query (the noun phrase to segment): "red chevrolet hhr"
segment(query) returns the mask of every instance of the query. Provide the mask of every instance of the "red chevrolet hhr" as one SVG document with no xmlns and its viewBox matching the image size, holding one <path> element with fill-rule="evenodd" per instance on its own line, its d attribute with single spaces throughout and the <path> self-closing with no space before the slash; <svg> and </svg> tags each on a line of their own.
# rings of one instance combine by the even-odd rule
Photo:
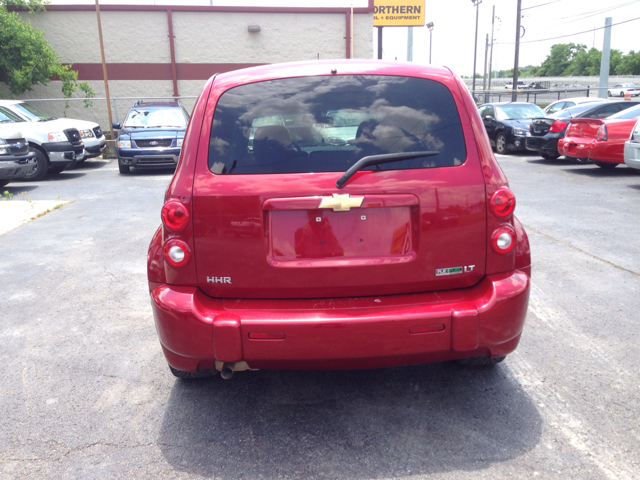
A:
<svg viewBox="0 0 640 480">
<path fill-rule="evenodd" d="M 449 360 L 481 365 L 496 364 L 517 347 L 523 329 L 530 288 L 530 250 L 526 233 L 514 214 L 515 198 L 496 160 L 473 100 L 461 80 L 447 68 L 376 61 L 318 61 L 257 67 L 212 76 L 197 99 L 187 130 L 179 164 L 165 196 L 161 225 L 151 241 L 148 256 L 148 280 L 158 335 L 171 370 L 177 377 L 190 378 L 221 373 L 224 379 L 246 369 L 327 369 L 372 368 Z"/>
</svg>

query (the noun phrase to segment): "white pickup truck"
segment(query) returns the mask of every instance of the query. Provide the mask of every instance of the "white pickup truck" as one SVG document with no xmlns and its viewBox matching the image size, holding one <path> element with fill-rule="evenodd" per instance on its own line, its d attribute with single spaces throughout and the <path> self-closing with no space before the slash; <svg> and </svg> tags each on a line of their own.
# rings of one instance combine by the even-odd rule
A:
<svg viewBox="0 0 640 480">
<path fill-rule="evenodd" d="M 25 121 L 6 107 L 0 106 L 0 132 L 22 132 L 23 136 L 29 143 L 29 149 L 35 153 L 36 159 L 36 167 L 25 175 L 25 180 L 41 180 L 48 172 L 59 173 L 75 164 L 78 159 L 84 159 L 84 145 L 79 132 L 76 128 L 69 127 L 68 123 L 60 119 L 43 122 L 31 122 Z"/>
</svg>

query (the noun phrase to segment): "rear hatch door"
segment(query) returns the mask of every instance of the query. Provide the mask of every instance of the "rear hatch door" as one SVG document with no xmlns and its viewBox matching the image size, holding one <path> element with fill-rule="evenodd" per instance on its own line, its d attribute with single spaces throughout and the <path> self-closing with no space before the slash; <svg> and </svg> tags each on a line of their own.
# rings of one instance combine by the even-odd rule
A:
<svg viewBox="0 0 640 480">
<path fill-rule="evenodd" d="M 416 77 L 360 76 L 308 77 L 249 84 L 225 92 L 216 104 L 206 170 L 197 169 L 193 192 L 193 215 L 195 255 L 199 287 L 210 296 L 232 298 L 319 298 L 393 294 L 452 289 L 472 286 L 484 276 L 486 257 L 486 215 L 484 179 L 473 140 L 467 117 L 461 116 L 450 90 L 441 83 Z M 343 110 L 361 112 L 351 135 L 342 145 L 330 144 L 312 132 L 326 130 L 327 113 Z M 361 157 L 415 151 L 434 153 L 407 160 L 384 163 L 359 170 L 342 189 L 336 186 L 337 179 Z M 294 141 L 303 129 L 309 129 L 308 139 L 317 139 L 298 146 Z M 273 125 L 263 125 L 267 115 L 284 119 Z M 254 129 L 252 121 L 258 117 L 262 125 Z"/>
</svg>

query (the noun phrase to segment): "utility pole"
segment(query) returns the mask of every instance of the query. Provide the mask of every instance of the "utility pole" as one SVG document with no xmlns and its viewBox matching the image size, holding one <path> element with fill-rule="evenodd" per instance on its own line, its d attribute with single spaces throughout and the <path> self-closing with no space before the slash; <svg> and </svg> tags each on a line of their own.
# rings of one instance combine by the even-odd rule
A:
<svg viewBox="0 0 640 480">
<path fill-rule="evenodd" d="M 413 27 L 409 25 L 408 29 L 407 48 L 407 61 L 409 62 L 413 61 Z"/>
<path fill-rule="evenodd" d="M 517 101 L 518 81 L 518 75 L 519 53 L 520 34 L 521 24 L 521 0 L 517 0 L 517 14 L 516 33 L 515 56 L 514 63 L 514 67 L 512 97 L 512 101 Z"/>
<path fill-rule="evenodd" d="M 486 34 L 485 49 L 484 63 L 483 82 L 483 100 L 486 104 L 486 93 L 487 71 L 488 52 L 489 42 L 489 34 Z"/>
<path fill-rule="evenodd" d="M 109 126 L 109 130 L 111 133 L 111 138 L 113 141 L 114 138 L 112 130 L 113 129 L 112 124 L 112 116 L 108 83 L 107 70 L 105 59 L 103 39 L 101 23 L 100 11 L 99 4 L 99 0 L 95 0 L 96 8 L 97 19 L 99 39 L 100 48 L 102 61 L 103 73 L 105 89 L 107 106 L 108 110 Z"/>
<path fill-rule="evenodd" d="M 477 47 L 478 22 L 479 4 L 481 4 L 483 0 L 471 0 L 476 8 L 476 27 L 475 32 L 474 55 L 473 75 L 472 86 L 472 95 L 475 95 L 475 85 L 476 77 L 475 79 L 476 71 Z"/>
<path fill-rule="evenodd" d="M 383 36 L 383 29 L 382 25 L 377 27 L 378 31 L 378 59 L 382 59 L 383 49 L 382 47 L 383 43 L 382 44 Z"/>
<path fill-rule="evenodd" d="M 601 56 L 601 62 L 598 95 L 599 98 L 607 98 L 608 94 L 610 59 L 611 28 L 612 22 L 612 17 L 607 17 L 605 20 L 605 24 L 603 48 Z"/>
<path fill-rule="evenodd" d="M 495 9 L 495 5 L 493 5 L 492 18 L 491 39 L 491 47 L 489 59 L 489 69 L 488 90 L 491 90 L 492 67 L 492 56 L 493 52 L 494 36 L 494 31 Z"/>
</svg>

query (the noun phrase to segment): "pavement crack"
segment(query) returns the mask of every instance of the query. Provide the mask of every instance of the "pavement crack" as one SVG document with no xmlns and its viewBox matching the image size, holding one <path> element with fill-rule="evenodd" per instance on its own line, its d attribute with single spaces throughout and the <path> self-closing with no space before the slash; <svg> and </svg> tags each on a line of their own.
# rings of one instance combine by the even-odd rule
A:
<svg viewBox="0 0 640 480">
<path fill-rule="evenodd" d="M 603 258 L 597 256 L 559 239 L 552 236 L 546 233 L 540 231 L 533 227 L 523 224 L 526 230 L 529 230 L 538 234 L 546 237 L 552 240 L 588 256 L 602 262 L 614 267 L 614 268 L 630 273 L 635 276 L 640 277 L 640 273 L 623 267 Z"/>
</svg>

